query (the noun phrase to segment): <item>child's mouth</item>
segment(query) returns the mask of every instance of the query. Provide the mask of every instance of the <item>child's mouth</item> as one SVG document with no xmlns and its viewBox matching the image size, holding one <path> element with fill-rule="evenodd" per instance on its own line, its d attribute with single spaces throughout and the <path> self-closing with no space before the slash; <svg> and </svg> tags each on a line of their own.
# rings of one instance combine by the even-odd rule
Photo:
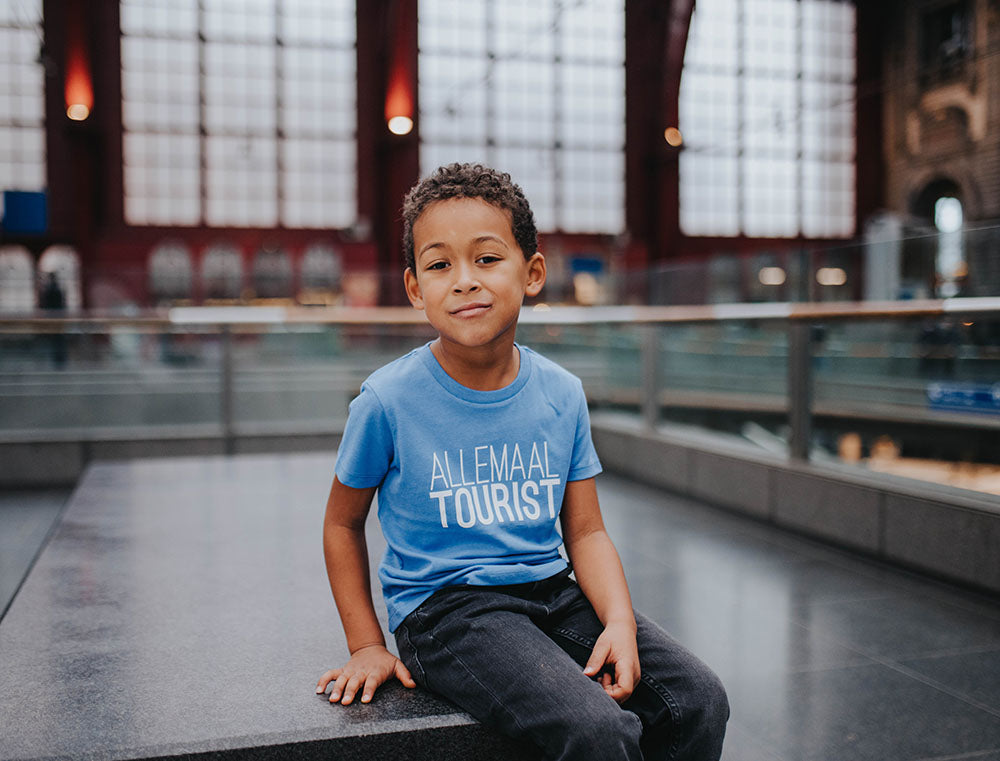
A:
<svg viewBox="0 0 1000 761">
<path fill-rule="evenodd" d="M 481 314 L 489 309 L 491 305 L 484 303 L 472 303 L 461 306 L 450 313 L 454 316 L 465 317 L 472 317 Z"/>
</svg>

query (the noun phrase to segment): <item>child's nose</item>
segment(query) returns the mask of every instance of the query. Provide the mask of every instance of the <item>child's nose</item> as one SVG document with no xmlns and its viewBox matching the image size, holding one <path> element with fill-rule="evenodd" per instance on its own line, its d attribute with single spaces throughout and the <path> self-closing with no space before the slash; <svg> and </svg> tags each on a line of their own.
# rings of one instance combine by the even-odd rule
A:
<svg viewBox="0 0 1000 761">
<path fill-rule="evenodd" d="M 473 269 L 469 267 L 458 267 L 456 270 L 456 277 L 453 288 L 456 293 L 469 292 L 476 292 L 480 287 L 475 273 Z"/>
</svg>

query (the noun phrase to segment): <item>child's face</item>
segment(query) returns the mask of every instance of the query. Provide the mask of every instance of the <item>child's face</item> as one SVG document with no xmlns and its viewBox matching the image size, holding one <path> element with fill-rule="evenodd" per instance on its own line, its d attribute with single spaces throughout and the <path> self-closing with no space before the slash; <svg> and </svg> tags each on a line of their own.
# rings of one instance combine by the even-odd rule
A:
<svg viewBox="0 0 1000 761">
<path fill-rule="evenodd" d="M 454 198 L 429 204 L 413 224 L 415 270 L 406 269 L 405 282 L 408 297 L 415 308 L 423 310 L 443 341 L 469 348 L 495 346 L 513 338 L 524 295 L 536 296 L 544 285 L 545 267 L 543 256 L 536 252 L 527 260 L 514 238 L 509 212 L 477 198 Z"/>
</svg>

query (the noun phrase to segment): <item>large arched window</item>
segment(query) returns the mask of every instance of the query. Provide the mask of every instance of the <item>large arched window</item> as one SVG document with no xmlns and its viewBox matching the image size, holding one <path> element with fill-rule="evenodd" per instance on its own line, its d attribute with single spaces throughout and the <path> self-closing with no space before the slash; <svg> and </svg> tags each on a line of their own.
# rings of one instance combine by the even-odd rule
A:
<svg viewBox="0 0 1000 761">
<path fill-rule="evenodd" d="M 698 0 L 692 21 L 680 90 L 680 127 L 685 141 L 680 160 L 680 219 L 682 231 L 690 235 L 774 237 L 851 237 L 855 227 L 855 7 L 845 0 Z"/>
<path fill-rule="evenodd" d="M 421 0 L 419 7 L 419 69 L 422 175 L 452 161 L 481 161 L 511 173 L 527 194 L 541 231 L 617 233 L 624 228 L 624 5 L 622 0 L 585 0 L 569 3 L 553 0 Z"/>
<path fill-rule="evenodd" d="M 238 4 L 217 0 L 121 0 L 125 207 L 126 222 L 138 224 L 329 228 L 348 227 L 356 220 L 356 29 L 354 0 L 246 0 Z"/>
<path fill-rule="evenodd" d="M 0 1 L 0 217 L 3 213 L 2 190 L 41 191 L 46 187 L 46 159 L 44 125 L 44 68 L 41 62 L 42 30 L 42 0 Z"/>
</svg>

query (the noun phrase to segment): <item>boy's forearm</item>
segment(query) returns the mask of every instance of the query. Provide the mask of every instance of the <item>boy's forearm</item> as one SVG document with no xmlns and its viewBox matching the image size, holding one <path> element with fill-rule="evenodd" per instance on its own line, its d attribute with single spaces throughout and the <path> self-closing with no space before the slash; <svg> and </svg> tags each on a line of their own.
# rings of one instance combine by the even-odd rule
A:
<svg viewBox="0 0 1000 761">
<path fill-rule="evenodd" d="M 624 623 L 635 629 L 635 622 L 630 595 L 619 555 L 606 531 L 598 530 L 576 539 L 571 547 L 567 546 L 577 581 L 605 627 L 612 623 Z"/>
<path fill-rule="evenodd" d="M 324 552 L 330 585 L 344 629 L 349 651 L 353 653 L 359 649 L 372 644 L 385 644 L 384 635 L 376 614 L 372 598 L 367 548 L 363 527 L 359 529 L 338 525 L 326 526 L 324 534 Z"/>
</svg>

